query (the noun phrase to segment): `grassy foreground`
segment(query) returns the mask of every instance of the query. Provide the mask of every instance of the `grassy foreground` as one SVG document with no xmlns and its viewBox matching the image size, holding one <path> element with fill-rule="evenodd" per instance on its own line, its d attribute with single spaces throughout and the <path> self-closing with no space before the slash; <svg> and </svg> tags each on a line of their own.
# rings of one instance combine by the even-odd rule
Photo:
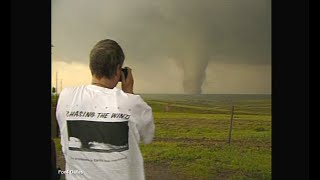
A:
<svg viewBox="0 0 320 180">
<path fill-rule="evenodd" d="M 232 102 L 227 98 L 216 98 L 216 96 L 201 96 L 197 98 L 186 96 L 165 96 L 145 95 L 144 97 L 147 102 L 153 109 L 156 128 L 155 138 L 152 144 L 146 145 L 141 144 L 141 148 L 144 158 L 145 164 L 150 164 L 161 167 L 166 166 L 179 177 L 184 177 L 180 179 L 226 179 L 247 180 L 252 179 L 267 180 L 271 179 L 271 96 L 238 96 L 232 97 Z M 233 127 L 232 134 L 232 141 L 230 145 L 227 143 L 230 121 L 230 113 L 231 105 L 235 106 Z M 59 139 L 55 139 L 57 148 L 61 148 Z"/>
</svg>

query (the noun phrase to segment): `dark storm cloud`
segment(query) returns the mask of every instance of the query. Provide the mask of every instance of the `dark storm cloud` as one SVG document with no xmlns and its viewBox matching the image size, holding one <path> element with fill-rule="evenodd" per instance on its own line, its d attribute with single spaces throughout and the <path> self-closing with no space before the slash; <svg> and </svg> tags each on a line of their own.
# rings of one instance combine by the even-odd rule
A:
<svg viewBox="0 0 320 180">
<path fill-rule="evenodd" d="M 186 47 L 192 48 L 199 45 L 193 42 L 190 38 L 202 38 L 201 46 L 206 46 L 210 52 L 210 56 L 240 57 L 238 58 L 229 58 L 235 63 L 249 63 L 270 64 L 270 32 L 271 28 L 270 23 L 270 0 L 218 0 L 214 1 L 210 0 L 191 1 L 181 0 L 164 0 L 155 2 L 144 0 L 125 1 L 85 0 L 56 0 L 51 3 L 53 3 L 53 15 L 52 19 L 53 27 L 53 41 L 56 53 L 64 56 L 77 58 L 87 61 L 88 51 L 94 43 L 102 38 L 113 38 L 118 40 L 126 49 L 127 53 L 134 57 L 173 56 L 178 56 L 184 53 Z M 226 57 L 224 61 L 229 61 Z"/>
<path fill-rule="evenodd" d="M 154 61 L 160 58 L 171 58 L 175 60 L 177 65 L 184 70 L 184 87 L 195 93 L 200 93 L 208 61 L 237 64 L 271 64 L 271 20 L 270 0 L 164 0 L 160 1 L 140 0 L 123 1 L 119 0 L 54 0 L 52 4 L 52 42 L 55 46 L 53 51 L 57 56 L 66 57 L 65 61 L 76 61 L 88 63 L 88 54 L 94 44 L 101 39 L 108 38 L 116 40 L 124 49 L 127 58 L 131 61 Z M 194 83 L 190 83 L 189 79 L 194 79 Z"/>
</svg>

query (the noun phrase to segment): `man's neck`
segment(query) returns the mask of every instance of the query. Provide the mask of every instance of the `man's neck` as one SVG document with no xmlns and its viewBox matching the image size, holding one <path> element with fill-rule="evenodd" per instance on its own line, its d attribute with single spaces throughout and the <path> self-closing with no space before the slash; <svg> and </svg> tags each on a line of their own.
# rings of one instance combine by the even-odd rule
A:
<svg viewBox="0 0 320 180">
<path fill-rule="evenodd" d="M 99 79 L 95 77 L 92 77 L 91 85 L 92 83 L 92 85 L 96 85 L 102 87 L 110 89 L 112 89 L 118 84 L 112 79 L 103 78 Z"/>
</svg>

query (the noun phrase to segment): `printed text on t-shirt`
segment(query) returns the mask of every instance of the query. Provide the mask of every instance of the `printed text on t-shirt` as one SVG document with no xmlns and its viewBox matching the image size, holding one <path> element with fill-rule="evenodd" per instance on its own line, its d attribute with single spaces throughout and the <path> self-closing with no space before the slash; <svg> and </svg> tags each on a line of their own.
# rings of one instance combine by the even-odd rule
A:
<svg viewBox="0 0 320 180">
<path fill-rule="evenodd" d="M 100 118 L 114 118 L 129 119 L 131 115 L 126 114 L 122 113 L 115 113 L 105 112 L 103 113 L 99 112 L 94 112 L 78 111 L 66 111 L 66 116 L 69 117 L 86 117 L 95 118 L 93 117 Z"/>
</svg>

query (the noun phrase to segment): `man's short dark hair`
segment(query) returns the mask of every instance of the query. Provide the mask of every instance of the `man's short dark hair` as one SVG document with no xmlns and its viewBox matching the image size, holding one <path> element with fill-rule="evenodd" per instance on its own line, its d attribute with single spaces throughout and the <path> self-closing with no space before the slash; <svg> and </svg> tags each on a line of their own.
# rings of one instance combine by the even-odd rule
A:
<svg viewBox="0 0 320 180">
<path fill-rule="evenodd" d="M 93 48 L 90 53 L 90 65 L 91 74 L 97 76 L 95 77 L 99 78 L 105 77 L 109 79 L 114 78 L 116 71 L 118 65 L 122 66 L 125 58 L 122 48 L 120 47 L 118 43 L 113 40 L 109 39 L 105 39 L 98 42 Z"/>
</svg>

